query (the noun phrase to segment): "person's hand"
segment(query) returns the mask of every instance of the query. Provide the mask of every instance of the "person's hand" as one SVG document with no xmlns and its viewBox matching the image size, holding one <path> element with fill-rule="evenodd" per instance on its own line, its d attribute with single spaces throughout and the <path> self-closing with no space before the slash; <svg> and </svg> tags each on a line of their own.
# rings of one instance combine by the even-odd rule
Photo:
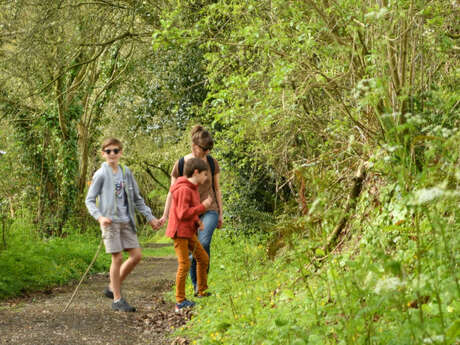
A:
<svg viewBox="0 0 460 345">
<path fill-rule="evenodd" d="M 107 227 L 108 226 L 112 223 L 112 220 L 106 217 L 102 216 L 101 215 L 98 219 L 98 221 L 103 228 Z"/>
<path fill-rule="evenodd" d="M 220 228 L 218 229 L 222 228 L 223 222 L 223 218 L 222 214 L 219 214 L 217 228 Z"/>
<path fill-rule="evenodd" d="M 200 220 L 198 220 L 198 230 L 200 231 L 204 230 L 204 225 L 202 221 Z"/>
<path fill-rule="evenodd" d="M 210 196 L 208 196 L 202 203 L 205 208 L 207 209 L 211 206 L 212 202 L 212 197 Z"/>
<path fill-rule="evenodd" d="M 160 220 L 158 219 L 152 219 L 149 223 L 153 230 L 158 230 L 162 225 Z"/>
<path fill-rule="evenodd" d="M 161 226 L 162 226 L 166 223 L 167 219 L 167 216 L 163 216 L 159 219 L 160 225 Z"/>
</svg>

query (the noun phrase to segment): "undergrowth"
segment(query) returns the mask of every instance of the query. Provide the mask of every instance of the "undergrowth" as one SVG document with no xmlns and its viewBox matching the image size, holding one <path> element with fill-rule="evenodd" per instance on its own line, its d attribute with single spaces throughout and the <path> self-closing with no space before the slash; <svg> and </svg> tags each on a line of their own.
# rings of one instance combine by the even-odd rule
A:
<svg viewBox="0 0 460 345">
<path fill-rule="evenodd" d="M 93 235 L 70 234 L 64 238 L 54 237 L 47 239 L 40 238 L 34 230 L 33 225 L 20 219 L 11 227 L 8 239 L 8 246 L 0 251 L 0 298 L 11 297 L 57 285 L 61 285 L 73 280 L 79 279 L 91 261 L 98 247 L 99 239 Z M 110 263 L 110 257 L 103 254 L 103 248 L 93 266 L 91 272 L 107 271 Z"/>
<path fill-rule="evenodd" d="M 459 224 L 458 196 L 437 194 L 424 190 L 402 196 L 394 185 L 382 190 L 378 201 L 365 194 L 341 244 L 336 251 L 326 255 L 320 250 L 324 239 L 308 231 L 291 234 L 287 245 L 279 250 L 273 260 L 269 259 L 267 241 L 218 231 L 213 242 L 211 269 L 209 280 L 214 296 L 199 302 L 193 320 L 179 332 L 192 339 L 192 344 L 380 344 L 457 344 L 460 339 L 460 294 L 457 269 L 460 245 L 458 236 Z M 299 220 L 292 220 L 297 228 Z"/>
</svg>

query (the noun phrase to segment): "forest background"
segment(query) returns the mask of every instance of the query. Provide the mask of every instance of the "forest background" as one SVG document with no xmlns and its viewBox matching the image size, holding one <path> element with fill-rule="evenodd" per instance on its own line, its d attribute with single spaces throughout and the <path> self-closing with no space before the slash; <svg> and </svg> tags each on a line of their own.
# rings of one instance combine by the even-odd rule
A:
<svg viewBox="0 0 460 345">
<path fill-rule="evenodd" d="M 206 303 L 183 332 L 199 344 L 457 344 L 460 334 L 460 289 L 458 281 L 460 168 L 459 61 L 459 4 L 457 0 L 309 0 L 297 1 L 275 0 L 41 1 L 0 1 L 0 215 L 0 298 L 77 278 L 86 267 L 98 243 L 98 228 L 86 211 L 83 200 L 92 175 L 101 163 L 99 143 L 105 136 L 119 137 L 125 145 L 124 162 L 133 169 L 145 199 L 156 215 L 161 215 L 173 162 L 189 151 L 189 129 L 199 122 L 212 131 L 216 144 L 212 154 L 221 162 L 226 228 L 215 235 L 212 279 L 215 283 L 216 299 Z M 99 259 L 94 270 L 107 269 L 107 260 Z"/>
</svg>

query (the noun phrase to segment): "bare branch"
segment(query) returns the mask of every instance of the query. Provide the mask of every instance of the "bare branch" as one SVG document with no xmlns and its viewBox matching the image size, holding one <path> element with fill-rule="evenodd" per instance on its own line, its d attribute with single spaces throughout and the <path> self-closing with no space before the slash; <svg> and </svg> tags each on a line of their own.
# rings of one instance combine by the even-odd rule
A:
<svg viewBox="0 0 460 345">
<path fill-rule="evenodd" d="M 161 187 L 168 192 L 169 188 L 159 181 L 154 175 L 150 168 L 146 163 L 145 165 L 147 166 L 144 168 L 148 175 Z"/>
<path fill-rule="evenodd" d="M 82 46 L 100 46 L 104 47 L 112 44 L 117 41 L 127 38 L 142 37 L 146 37 L 151 36 L 154 32 L 138 33 L 125 32 L 125 33 L 110 40 L 102 43 L 83 43 L 79 45 Z"/>
<path fill-rule="evenodd" d="M 104 6 L 113 7 L 126 10 L 130 9 L 130 8 L 116 4 L 111 3 L 107 1 L 102 0 L 100 1 L 86 2 L 75 4 L 64 6 L 60 8 L 64 8 L 68 7 L 72 8 L 75 8 L 84 6 L 89 5 Z"/>
<path fill-rule="evenodd" d="M 79 66 L 83 65 L 88 64 L 96 60 L 105 51 L 105 47 L 104 47 L 92 58 L 88 60 L 70 66 L 63 70 L 63 72 L 56 77 L 39 90 L 28 95 L 24 98 L 29 98 L 35 95 L 39 94 L 45 90 L 49 87 L 67 72 L 72 69 Z"/>
</svg>

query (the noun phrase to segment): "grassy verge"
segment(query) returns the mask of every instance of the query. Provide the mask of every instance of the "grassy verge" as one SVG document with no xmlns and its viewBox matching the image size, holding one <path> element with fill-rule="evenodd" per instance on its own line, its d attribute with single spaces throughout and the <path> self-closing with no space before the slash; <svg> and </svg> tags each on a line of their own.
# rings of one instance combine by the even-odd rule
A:
<svg viewBox="0 0 460 345">
<path fill-rule="evenodd" d="M 149 229 L 147 224 L 140 232 L 139 240 L 141 244 L 142 250 L 144 256 L 155 257 L 167 257 L 171 256 L 175 257 L 175 254 L 171 239 L 165 236 L 165 227 L 155 232 L 153 232 Z"/>
<path fill-rule="evenodd" d="M 88 235 L 70 235 L 65 238 L 40 239 L 32 231 L 30 226 L 12 226 L 7 248 L 0 251 L 0 295 L 0 299 L 10 297 L 56 285 L 61 285 L 73 280 L 79 279 L 95 254 L 99 241 L 96 237 Z M 110 262 L 110 257 L 100 254 L 93 267 L 92 272 L 106 271 Z"/>
<path fill-rule="evenodd" d="M 452 203 L 429 208 L 416 207 L 410 217 L 411 222 L 388 225 L 381 211 L 375 211 L 364 224 L 359 218 L 353 225 L 346 243 L 339 252 L 322 257 L 316 239 L 307 236 L 293 235 L 288 246 L 281 249 L 273 260 L 268 258 L 265 242 L 239 236 L 227 236 L 218 231 L 213 241 L 211 273 L 209 279 L 214 296 L 198 301 L 197 312 L 190 323 L 178 332 L 192 339 L 192 344 L 380 344 L 457 344 L 460 336 L 460 296 L 457 267 L 460 251 L 458 211 Z M 441 209 L 447 217 L 437 217 Z"/>
<path fill-rule="evenodd" d="M 156 248 L 152 248 L 148 247 L 148 244 L 143 244 L 142 247 L 142 252 L 144 256 L 153 257 L 175 257 L 175 254 L 174 249 L 172 245 L 168 245 L 163 247 Z"/>
<path fill-rule="evenodd" d="M 70 234 L 64 238 L 56 238 L 42 239 L 34 232 L 33 225 L 20 218 L 11 228 L 8 237 L 7 248 L 0 248 L 0 299 L 17 296 L 22 294 L 47 288 L 53 286 L 66 284 L 70 281 L 79 279 L 91 261 L 97 249 L 100 239 L 98 232 L 83 234 Z M 152 244 L 163 238 L 163 232 L 161 231 L 152 236 L 140 236 L 144 256 L 159 257 L 174 256 L 174 250 L 172 246 L 160 246 Z M 99 255 L 90 272 L 107 272 L 112 258 L 104 252 L 104 248 L 102 248 Z"/>
</svg>

